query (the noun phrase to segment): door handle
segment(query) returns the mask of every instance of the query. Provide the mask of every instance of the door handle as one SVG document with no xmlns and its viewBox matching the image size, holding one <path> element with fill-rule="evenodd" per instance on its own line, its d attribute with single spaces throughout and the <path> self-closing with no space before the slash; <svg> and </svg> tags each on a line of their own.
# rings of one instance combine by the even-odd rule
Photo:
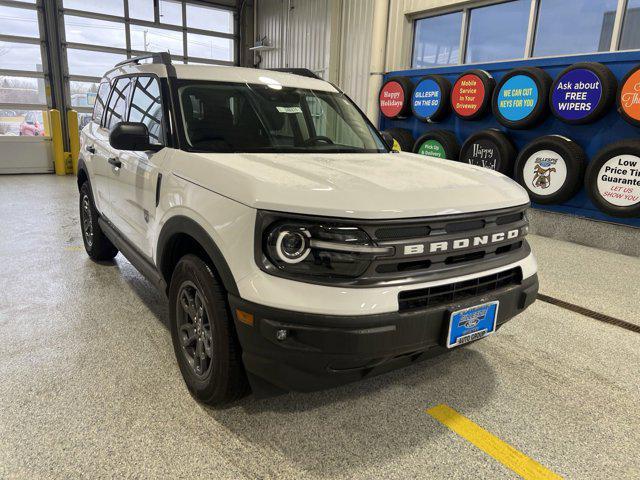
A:
<svg viewBox="0 0 640 480">
<path fill-rule="evenodd" d="M 116 158 L 109 158 L 107 162 L 116 168 L 121 168 L 122 164 L 121 161 Z"/>
<path fill-rule="evenodd" d="M 85 147 L 85 149 L 86 151 L 92 154 L 95 154 L 96 152 L 95 148 L 93 146 L 89 145 Z"/>
</svg>

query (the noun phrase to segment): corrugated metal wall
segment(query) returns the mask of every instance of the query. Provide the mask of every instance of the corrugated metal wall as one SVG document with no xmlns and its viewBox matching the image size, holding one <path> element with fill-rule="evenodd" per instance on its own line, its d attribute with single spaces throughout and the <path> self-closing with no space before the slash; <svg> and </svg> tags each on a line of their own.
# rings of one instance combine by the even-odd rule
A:
<svg viewBox="0 0 640 480">
<path fill-rule="evenodd" d="M 329 46 L 331 30 L 329 22 L 329 0 L 260 0 L 258 4 L 258 37 L 267 37 L 270 45 L 274 46 L 277 50 L 261 52 L 262 62 L 260 66 L 264 68 L 291 67 L 308 68 L 327 79 L 329 56 Z M 287 27 L 287 9 L 289 14 Z"/>
<path fill-rule="evenodd" d="M 371 42 L 374 5 L 374 0 L 361 0 L 353 1 L 345 0 L 342 5 L 340 63 L 338 84 L 360 108 L 366 111 L 369 85 L 369 73 L 371 61 Z"/>
</svg>

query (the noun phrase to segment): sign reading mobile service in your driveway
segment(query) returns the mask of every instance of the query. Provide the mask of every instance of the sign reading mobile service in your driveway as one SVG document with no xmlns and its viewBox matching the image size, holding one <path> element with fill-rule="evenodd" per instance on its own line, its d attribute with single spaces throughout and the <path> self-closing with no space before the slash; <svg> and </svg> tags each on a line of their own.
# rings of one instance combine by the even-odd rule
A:
<svg viewBox="0 0 640 480">
<path fill-rule="evenodd" d="M 451 95 L 452 107 L 456 114 L 462 117 L 471 117 L 481 108 L 485 99 L 486 92 L 483 82 L 477 75 L 471 73 L 462 76 L 458 78 L 453 87 Z"/>
</svg>

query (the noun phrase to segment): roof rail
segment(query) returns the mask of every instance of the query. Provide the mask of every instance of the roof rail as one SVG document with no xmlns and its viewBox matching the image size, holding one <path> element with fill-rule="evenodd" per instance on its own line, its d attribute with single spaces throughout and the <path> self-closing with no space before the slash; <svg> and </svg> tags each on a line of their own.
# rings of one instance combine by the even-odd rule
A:
<svg viewBox="0 0 640 480">
<path fill-rule="evenodd" d="M 130 58 L 120 62 L 114 66 L 117 67 L 129 64 L 140 64 L 140 60 L 152 59 L 151 63 L 158 64 L 162 64 L 166 66 L 171 65 L 172 63 L 170 55 L 168 52 L 154 52 L 144 55 Z"/>
<path fill-rule="evenodd" d="M 318 79 L 322 80 L 322 78 L 318 75 L 309 69 L 305 68 L 272 68 L 268 70 L 270 70 L 278 72 L 287 73 L 298 75 L 311 78 Z"/>
</svg>

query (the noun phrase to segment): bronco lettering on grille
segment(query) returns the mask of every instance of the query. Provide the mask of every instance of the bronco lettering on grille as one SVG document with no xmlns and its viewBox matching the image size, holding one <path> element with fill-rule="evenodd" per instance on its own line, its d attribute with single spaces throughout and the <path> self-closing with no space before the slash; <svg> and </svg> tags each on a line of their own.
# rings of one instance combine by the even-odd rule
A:
<svg viewBox="0 0 640 480">
<path fill-rule="evenodd" d="M 514 239 L 520 235 L 520 229 L 514 229 L 504 232 L 498 232 L 491 234 L 463 238 L 452 240 L 427 243 L 404 246 L 404 255 L 413 255 L 422 254 L 426 252 L 431 253 L 441 253 L 492 244 Z"/>
</svg>

